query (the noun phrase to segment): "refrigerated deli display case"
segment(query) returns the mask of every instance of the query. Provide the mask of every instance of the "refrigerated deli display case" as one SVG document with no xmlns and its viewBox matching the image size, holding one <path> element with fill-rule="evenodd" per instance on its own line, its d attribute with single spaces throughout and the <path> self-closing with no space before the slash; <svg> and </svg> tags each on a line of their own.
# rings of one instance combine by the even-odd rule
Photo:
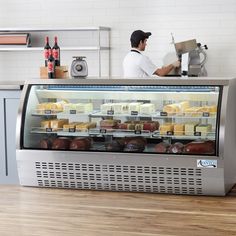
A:
<svg viewBox="0 0 236 236">
<path fill-rule="evenodd" d="M 20 183 L 25 186 L 52 187 L 82 189 L 122 191 L 201 195 L 224 195 L 231 189 L 235 182 L 236 168 L 236 105 L 236 80 L 225 78 L 193 78 L 189 79 L 173 78 L 160 78 L 141 80 L 110 79 L 58 80 L 34 80 L 26 82 L 22 96 L 17 125 L 17 160 Z"/>
</svg>

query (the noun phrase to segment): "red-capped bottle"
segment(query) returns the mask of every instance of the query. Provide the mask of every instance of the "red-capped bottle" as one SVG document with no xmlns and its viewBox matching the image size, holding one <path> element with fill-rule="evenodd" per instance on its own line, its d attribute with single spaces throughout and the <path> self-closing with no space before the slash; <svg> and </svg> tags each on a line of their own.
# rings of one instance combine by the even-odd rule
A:
<svg viewBox="0 0 236 236">
<path fill-rule="evenodd" d="M 54 38 L 54 46 L 52 48 L 52 54 L 55 60 L 55 66 L 60 66 L 60 47 L 58 45 L 58 40 L 56 35 Z"/>
<path fill-rule="evenodd" d="M 51 48 L 49 44 L 49 38 L 50 37 L 46 36 L 45 41 L 44 52 L 45 66 L 47 67 L 48 60 L 49 56 L 49 52 L 51 49 Z"/>
<path fill-rule="evenodd" d="M 48 74 L 48 78 L 55 78 L 55 61 L 52 54 L 52 50 L 50 48 L 49 53 L 49 57 L 47 63 Z"/>
</svg>

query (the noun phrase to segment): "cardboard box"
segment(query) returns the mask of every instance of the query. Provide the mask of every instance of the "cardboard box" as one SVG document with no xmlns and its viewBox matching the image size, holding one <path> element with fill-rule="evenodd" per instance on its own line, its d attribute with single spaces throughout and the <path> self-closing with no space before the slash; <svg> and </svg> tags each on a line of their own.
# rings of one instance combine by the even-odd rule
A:
<svg viewBox="0 0 236 236">
<path fill-rule="evenodd" d="M 57 66 L 55 69 L 55 78 L 53 79 L 65 79 L 69 78 L 68 66 Z M 43 79 L 48 79 L 48 74 L 47 67 L 40 67 L 40 78 Z"/>
</svg>

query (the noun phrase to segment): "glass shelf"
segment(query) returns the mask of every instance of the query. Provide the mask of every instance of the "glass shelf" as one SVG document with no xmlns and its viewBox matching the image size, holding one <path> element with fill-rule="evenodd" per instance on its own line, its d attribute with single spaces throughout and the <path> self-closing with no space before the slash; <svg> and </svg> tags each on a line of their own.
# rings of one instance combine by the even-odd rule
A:
<svg viewBox="0 0 236 236">
<path fill-rule="evenodd" d="M 78 130 L 74 130 L 71 132 L 67 131 L 63 131 L 63 129 L 62 128 L 54 129 L 48 128 L 34 127 L 31 129 L 31 133 L 46 134 L 56 134 L 59 136 L 91 136 L 99 136 L 97 137 L 103 136 L 124 137 L 130 137 L 141 136 L 147 138 L 161 139 L 166 138 L 185 140 L 191 140 L 204 139 L 215 140 L 215 132 L 211 132 L 205 133 L 202 135 L 174 135 L 162 134 L 157 130 L 152 132 L 148 130 L 131 130 L 111 129 L 107 129 L 98 127 L 98 128 Z"/>
</svg>

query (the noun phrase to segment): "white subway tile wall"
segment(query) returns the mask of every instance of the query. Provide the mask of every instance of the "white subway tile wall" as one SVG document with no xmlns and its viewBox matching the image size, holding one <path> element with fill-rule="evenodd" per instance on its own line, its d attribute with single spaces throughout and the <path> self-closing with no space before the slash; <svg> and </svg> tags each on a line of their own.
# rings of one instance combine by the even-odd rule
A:
<svg viewBox="0 0 236 236">
<path fill-rule="evenodd" d="M 157 66 L 161 66 L 166 63 L 169 63 L 170 58 L 175 58 L 173 45 L 171 43 L 171 32 L 174 33 L 175 42 L 196 38 L 197 42 L 208 45 L 208 59 L 206 65 L 208 76 L 236 76 L 236 0 L 200 0 L 196 1 L 190 0 L 149 0 L 145 1 L 141 0 L 50 0 L 7 0 L 9 1 L 0 0 L 0 28 L 23 27 L 58 28 L 100 26 L 106 26 L 111 27 L 111 76 L 122 76 L 122 60 L 130 48 L 129 36 L 135 29 L 141 29 L 145 31 L 151 31 L 152 35 L 148 41 L 148 45 L 145 52 Z M 0 52 L 0 80 L 23 80 L 39 77 L 39 67 L 43 65 L 44 61 L 41 52 Z M 97 61 L 97 55 L 90 52 L 83 52 L 79 55 L 87 56 L 90 76 L 96 76 L 98 72 Z M 72 60 L 72 56 L 78 55 L 78 52 L 62 52 L 62 65 L 70 65 Z M 77 44 L 87 43 L 91 41 L 91 36 L 85 34 Z M 59 36 L 59 43 L 66 43 L 61 41 Z M 104 62 L 108 65 L 107 61 Z"/>
</svg>

